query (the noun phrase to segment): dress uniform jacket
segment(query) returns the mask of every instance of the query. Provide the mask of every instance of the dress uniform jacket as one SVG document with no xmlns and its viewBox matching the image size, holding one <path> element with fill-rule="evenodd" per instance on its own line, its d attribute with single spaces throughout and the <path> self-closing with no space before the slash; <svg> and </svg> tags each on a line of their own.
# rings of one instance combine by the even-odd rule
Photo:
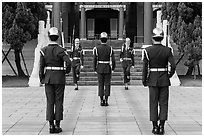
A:
<svg viewBox="0 0 204 137">
<path fill-rule="evenodd" d="M 175 72 L 176 67 L 171 50 L 169 47 L 166 47 L 161 44 L 154 44 L 153 46 L 147 47 L 144 51 L 143 68 L 142 81 L 148 86 L 170 86 L 170 79 L 168 78 L 172 77 Z M 171 69 L 167 71 L 150 71 L 148 75 L 148 68 L 167 68 L 168 70 L 168 61 L 170 64 Z"/>
<path fill-rule="evenodd" d="M 45 78 L 44 79 L 44 83 L 47 84 L 65 84 L 65 71 L 59 70 L 51 71 L 53 70 L 46 70 L 45 74 L 44 72 L 45 67 L 64 67 L 64 61 L 66 61 L 66 67 L 67 65 L 66 72 L 67 73 L 69 73 L 71 69 L 71 62 L 65 48 L 60 47 L 58 44 L 49 44 L 49 45 L 41 49 L 40 65 L 39 74 L 41 79 Z"/>
<path fill-rule="evenodd" d="M 129 47 L 127 50 L 124 44 L 121 49 L 120 55 L 120 59 L 121 57 L 123 59 L 122 63 L 122 67 L 129 67 L 134 66 L 134 52 L 133 48 Z M 131 60 L 127 60 L 127 58 L 129 59 Z"/>
<path fill-rule="evenodd" d="M 39 75 L 41 79 L 46 84 L 65 84 L 65 72 L 68 73 L 70 72 L 71 68 L 71 62 L 69 58 L 69 56 L 66 51 L 67 50 L 61 47 L 57 44 L 49 44 L 49 45 L 41 49 L 40 65 L 39 74 Z M 58 70 L 52 71 L 54 70 L 46 70 L 44 74 L 44 71 L 45 67 L 64 67 L 64 61 L 66 61 L 66 67 L 67 65 L 66 71 Z"/>
<path fill-rule="evenodd" d="M 115 67 L 115 60 L 114 53 L 111 47 L 106 44 L 101 44 L 97 47 L 95 47 L 93 53 L 94 51 L 94 58 L 93 63 L 94 67 L 93 65 L 94 71 L 96 71 L 98 73 L 111 73 L 113 69 L 114 71 Z M 105 63 L 98 63 L 98 61 L 111 61 L 111 64 Z"/>
</svg>

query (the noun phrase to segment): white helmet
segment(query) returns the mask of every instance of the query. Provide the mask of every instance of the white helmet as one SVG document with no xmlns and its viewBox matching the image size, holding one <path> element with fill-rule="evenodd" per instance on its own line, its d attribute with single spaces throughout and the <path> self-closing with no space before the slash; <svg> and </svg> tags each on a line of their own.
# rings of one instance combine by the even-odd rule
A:
<svg viewBox="0 0 204 137">
<path fill-rule="evenodd" d="M 102 32 L 100 35 L 100 38 L 108 38 L 108 36 L 106 32 Z"/>
<path fill-rule="evenodd" d="M 80 43 L 80 42 L 79 38 L 76 38 L 75 41 L 75 43 Z"/>
<path fill-rule="evenodd" d="M 126 38 L 125 41 L 128 42 L 126 41 L 131 41 L 130 38 Z"/>
<path fill-rule="evenodd" d="M 159 37 L 161 38 L 165 37 L 163 35 L 163 30 L 160 28 L 156 28 L 154 29 L 153 30 L 153 38 Z"/>
<path fill-rule="evenodd" d="M 57 28 L 55 27 L 51 27 L 53 28 L 50 28 L 48 32 L 49 36 L 56 35 L 54 36 L 59 36 L 59 32 Z"/>
</svg>

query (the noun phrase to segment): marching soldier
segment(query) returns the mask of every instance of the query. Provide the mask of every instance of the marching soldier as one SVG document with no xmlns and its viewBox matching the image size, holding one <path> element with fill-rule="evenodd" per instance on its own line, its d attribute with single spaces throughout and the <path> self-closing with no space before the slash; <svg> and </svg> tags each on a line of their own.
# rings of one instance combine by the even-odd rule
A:
<svg viewBox="0 0 204 137">
<path fill-rule="evenodd" d="M 163 38 L 163 34 L 162 36 L 163 31 L 159 28 L 155 28 L 153 31 L 154 34 L 153 39 L 153 46 L 148 47 L 144 49 L 143 68 L 142 81 L 144 86 L 148 86 L 149 88 L 149 92 L 150 96 L 149 100 L 150 112 L 150 121 L 152 121 L 153 127 L 152 133 L 154 134 L 158 134 L 163 135 L 164 133 L 164 125 L 168 115 L 168 105 L 169 93 L 170 79 L 173 75 L 175 72 L 176 67 L 174 59 L 172 53 L 171 49 L 162 45 L 161 42 Z M 170 70 L 168 70 L 168 61 L 170 64 Z M 160 109 L 158 115 L 158 103 Z M 160 122 L 159 127 L 157 121 L 160 120 Z M 148 70 L 149 68 L 149 72 L 148 74 Z"/>
<path fill-rule="evenodd" d="M 75 41 L 75 43 L 71 50 L 70 57 L 72 61 L 72 67 L 73 77 L 73 81 L 75 85 L 75 90 L 78 90 L 78 83 L 80 75 L 80 72 L 83 67 L 84 61 L 84 56 L 82 48 L 80 44 L 80 42 L 78 38 L 76 38 Z"/>
<path fill-rule="evenodd" d="M 107 40 L 107 34 L 106 32 L 102 32 L 100 35 L 101 44 L 96 47 L 94 47 L 93 52 L 94 56 L 93 65 L 94 65 L 93 67 L 96 74 L 97 72 L 98 80 L 98 96 L 99 96 L 101 101 L 100 104 L 102 106 L 108 106 L 108 97 L 110 96 L 111 80 L 111 73 L 114 71 L 115 67 L 115 59 L 113 50 L 110 46 L 106 44 Z M 105 90 L 104 88 L 105 85 Z M 104 97 L 105 95 L 105 99 Z"/>
<path fill-rule="evenodd" d="M 131 42 L 129 38 L 126 38 L 126 41 L 124 45 L 122 46 L 120 54 L 120 62 L 122 62 L 123 72 L 124 74 L 124 78 L 125 90 L 128 90 L 128 84 L 130 81 L 130 69 L 133 68 L 134 68 L 134 51 L 132 45 L 130 48 L 130 42 Z"/>
<path fill-rule="evenodd" d="M 47 100 L 46 120 L 49 121 L 50 128 L 49 129 L 50 133 L 58 133 L 62 132 L 62 128 L 60 126 L 60 121 L 63 120 L 63 102 L 64 98 L 65 80 L 65 73 L 69 73 L 71 69 L 71 62 L 68 54 L 65 49 L 59 46 L 56 41 L 59 37 L 59 33 L 57 27 L 53 27 L 48 31 L 48 35 L 51 41 L 48 46 L 45 47 L 40 50 L 41 55 L 40 56 L 40 61 L 39 76 L 41 83 L 45 83 L 45 92 Z M 66 63 L 67 68 L 64 68 L 64 60 Z M 54 121 L 55 119 L 55 123 L 54 125 Z"/>
</svg>

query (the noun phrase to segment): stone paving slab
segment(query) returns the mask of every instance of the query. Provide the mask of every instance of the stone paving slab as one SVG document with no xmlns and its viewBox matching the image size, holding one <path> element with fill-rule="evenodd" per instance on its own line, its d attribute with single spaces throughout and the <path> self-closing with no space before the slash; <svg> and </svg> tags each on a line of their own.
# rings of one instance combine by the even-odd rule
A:
<svg viewBox="0 0 204 137">
<path fill-rule="evenodd" d="M 59 135 L 151 135 L 152 124 L 149 120 L 149 99 L 148 88 L 140 86 L 130 86 L 129 90 L 124 90 L 124 86 L 112 86 L 112 89 L 108 107 L 102 107 L 99 105 L 100 101 L 97 95 L 97 86 L 82 86 L 78 92 L 74 91 L 74 86 L 66 86 L 65 90 L 64 109 L 64 120 L 60 123 L 64 131 Z M 44 90 L 44 87 L 27 87 L 23 88 L 2 88 L 2 135 L 49 135 L 48 128 L 48 123 L 45 119 L 46 106 L 46 102 Z M 170 87 L 169 110 L 169 116 L 165 127 L 166 135 L 202 135 L 202 87 Z"/>
</svg>

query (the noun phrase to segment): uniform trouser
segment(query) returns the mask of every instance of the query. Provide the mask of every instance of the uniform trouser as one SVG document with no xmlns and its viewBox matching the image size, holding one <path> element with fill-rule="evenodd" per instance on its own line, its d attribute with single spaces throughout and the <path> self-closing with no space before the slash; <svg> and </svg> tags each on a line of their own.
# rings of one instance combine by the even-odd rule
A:
<svg viewBox="0 0 204 137">
<path fill-rule="evenodd" d="M 73 80 L 74 84 L 77 84 L 77 81 L 79 81 L 80 69 L 80 65 L 75 65 L 77 66 L 72 67 L 73 76 Z"/>
<path fill-rule="evenodd" d="M 46 119 L 46 120 L 50 121 L 55 120 L 63 120 L 63 106 L 64 94 L 65 84 L 45 84 L 45 90 L 47 101 Z"/>
<path fill-rule="evenodd" d="M 162 87 L 157 87 L 149 86 L 149 101 L 150 105 L 149 103 L 150 109 L 150 121 L 167 120 L 168 114 L 168 106 L 169 92 L 169 88 L 168 86 Z M 158 110 L 158 104 L 159 106 L 159 113 Z"/>
<path fill-rule="evenodd" d="M 98 96 L 110 96 L 111 81 L 111 73 L 100 73 L 96 74 L 98 75 Z M 104 88 L 105 85 L 105 90 Z"/>
<path fill-rule="evenodd" d="M 131 66 L 125 66 L 127 67 L 123 67 L 124 79 L 124 83 L 126 83 L 130 82 L 130 70 Z"/>
</svg>

